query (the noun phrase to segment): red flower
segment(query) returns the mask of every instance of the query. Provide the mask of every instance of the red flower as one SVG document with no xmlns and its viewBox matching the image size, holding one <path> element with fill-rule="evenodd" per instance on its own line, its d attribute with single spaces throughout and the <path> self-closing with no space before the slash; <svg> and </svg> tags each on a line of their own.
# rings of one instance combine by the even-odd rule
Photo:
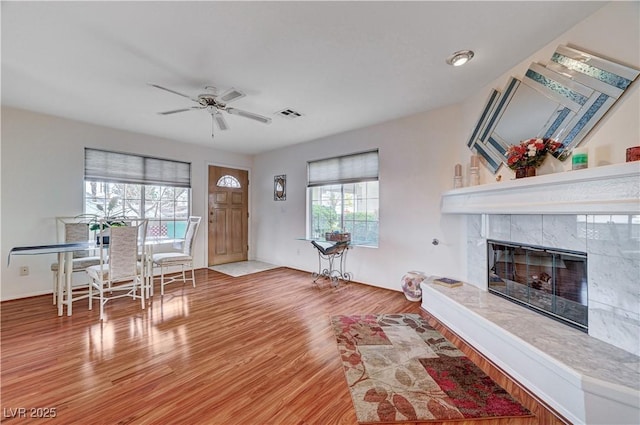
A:
<svg viewBox="0 0 640 425">
<path fill-rule="evenodd" d="M 545 158 L 547 153 L 554 153 L 562 144 L 552 139 L 547 138 L 543 139 L 539 138 L 531 138 L 533 139 L 524 140 L 517 145 L 510 145 L 506 152 L 507 158 L 507 165 L 513 170 L 527 166 L 532 166 L 537 167 L 542 163 Z"/>
</svg>

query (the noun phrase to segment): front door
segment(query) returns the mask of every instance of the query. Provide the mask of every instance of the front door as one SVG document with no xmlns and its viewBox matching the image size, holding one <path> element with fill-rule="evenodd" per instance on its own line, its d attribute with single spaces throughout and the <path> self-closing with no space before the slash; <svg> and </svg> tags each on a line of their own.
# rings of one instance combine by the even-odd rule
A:
<svg viewBox="0 0 640 425">
<path fill-rule="evenodd" d="M 246 261 L 248 257 L 248 171 L 214 166 L 209 166 L 208 195 L 208 266 L 241 261 Z"/>
</svg>

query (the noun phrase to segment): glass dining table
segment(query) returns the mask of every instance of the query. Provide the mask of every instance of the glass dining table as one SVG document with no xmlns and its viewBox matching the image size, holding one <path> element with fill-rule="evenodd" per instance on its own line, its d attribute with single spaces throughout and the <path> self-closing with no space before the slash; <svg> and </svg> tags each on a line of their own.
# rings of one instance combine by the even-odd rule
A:
<svg viewBox="0 0 640 425">
<path fill-rule="evenodd" d="M 72 316 L 72 304 L 74 300 L 72 295 L 73 252 L 80 251 L 89 251 L 107 247 L 107 244 L 98 244 L 96 240 L 84 242 L 56 243 L 43 245 L 21 246 L 14 247 L 9 251 L 7 264 L 9 267 L 12 256 L 21 255 L 30 255 L 57 254 L 58 258 L 58 264 L 63 265 L 60 269 L 57 275 L 56 292 L 57 290 L 57 304 L 58 316 L 63 316 L 65 304 L 67 309 L 67 316 Z M 144 290 L 147 297 L 153 295 L 153 265 L 151 260 L 155 247 L 162 244 L 176 244 L 184 241 L 184 239 L 159 239 L 153 238 L 145 240 L 145 248 L 141 259 L 142 263 Z"/>
<path fill-rule="evenodd" d="M 88 242 L 57 243 L 44 245 L 20 246 L 12 248 L 9 253 L 7 265 L 10 266 L 11 257 L 17 255 L 30 255 L 57 254 L 58 258 L 58 264 L 61 265 L 57 277 L 57 286 L 56 284 L 58 316 L 62 316 L 64 305 L 67 304 L 67 315 L 71 317 L 72 311 L 72 298 L 69 294 L 66 301 L 63 297 L 63 293 L 71 294 L 71 279 L 73 267 L 73 252 L 77 251 L 94 250 L 100 246 L 95 241 L 86 241 Z"/>
</svg>

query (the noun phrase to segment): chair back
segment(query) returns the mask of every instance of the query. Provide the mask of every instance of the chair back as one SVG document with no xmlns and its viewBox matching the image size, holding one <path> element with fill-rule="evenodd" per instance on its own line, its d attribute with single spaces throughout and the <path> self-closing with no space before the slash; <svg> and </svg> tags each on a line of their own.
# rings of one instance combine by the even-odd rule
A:
<svg viewBox="0 0 640 425">
<path fill-rule="evenodd" d="M 188 226 L 185 235 L 185 240 L 183 245 L 182 252 L 187 255 L 192 256 L 193 247 L 195 243 L 195 239 L 197 231 L 202 217 L 190 216 L 188 220 Z"/>
<path fill-rule="evenodd" d="M 135 278 L 139 275 L 138 260 L 138 255 L 141 249 L 143 249 L 145 236 L 144 231 L 146 228 L 147 220 L 133 220 L 125 226 L 120 226 L 108 227 L 109 231 L 108 257 L 109 275 L 109 280 L 114 281 L 126 280 Z"/>
<path fill-rule="evenodd" d="M 80 217 L 57 217 L 58 240 L 61 242 L 86 242 L 91 239 L 90 224 L 86 218 Z M 82 258 L 92 255 L 89 251 L 84 250 L 82 251 L 77 251 L 73 252 L 73 258 Z"/>
<path fill-rule="evenodd" d="M 138 235 L 138 243 L 141 248 L 143 248 L 145 244 L 147 235 L 148 223 L 148 219 L 134 218 L 124 217 L 120 217 L 115 220 L 121 226 L 121 225 L 137 227 L 139 228 Z M 110 221 L 114 222 L 114 220 Z"/>
</svg>

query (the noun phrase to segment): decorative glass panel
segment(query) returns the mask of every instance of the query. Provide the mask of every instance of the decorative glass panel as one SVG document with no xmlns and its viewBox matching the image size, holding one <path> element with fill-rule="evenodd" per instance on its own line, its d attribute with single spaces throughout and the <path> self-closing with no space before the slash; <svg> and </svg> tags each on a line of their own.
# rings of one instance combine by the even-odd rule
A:
<svg viewBox="0 0 640 425">
<path fill-rule="evenodd" d="M 241 188 L 241 184 L 240 183 L 235 177 L 228 175 L 223 175 L 217 182 L 217 186 L 220 187 L 237 188 Z"/>
</svg>

